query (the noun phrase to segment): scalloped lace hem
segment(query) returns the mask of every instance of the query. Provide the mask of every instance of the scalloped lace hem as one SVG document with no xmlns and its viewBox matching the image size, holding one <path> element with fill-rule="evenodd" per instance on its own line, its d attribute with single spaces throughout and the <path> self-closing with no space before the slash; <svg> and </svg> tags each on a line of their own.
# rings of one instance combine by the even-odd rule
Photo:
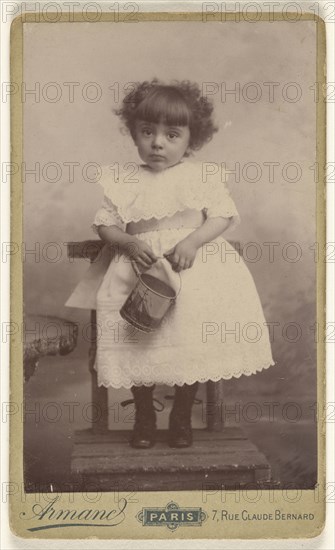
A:
<svg viewBox="0 0 335 550">
<path fill-rule="evenodd" d="M 177 378 L 173 380 L 165 378 L 154 380 L 146 380 L 144 379 L 140 381 L 121 381 L 119 382 L 107 380 L 98 376 L 98 386 L 101 387 L 119 389 L 124 388 L 129 389 L 133 386 L 150 386 L 154 384 L 159 385 L 165 385 L 172 386 L 176 385 L 181 386 L 185 384 L 191 385 L 196 382 L 205 383 L 210 381 L 214 382 L 218 382 L 221 380 L 229 380 L 233 378 L 239 378 L 244 375 L 249 376 L 256 374 L 273 366 L 277 366 L 279 364 L 272 360 L 271 362 L 267 362 L 260 366 L 256 367 L 252 370 L 242 369 L 238 371 L 227 373 L 221 373 L 217 375 L 207 376 L 184 376 L 182 380 Z M 171 365 L 166 365 L 167 370 Z M 95 364 L 94 368 L 97 370 Z"/>
</svg>

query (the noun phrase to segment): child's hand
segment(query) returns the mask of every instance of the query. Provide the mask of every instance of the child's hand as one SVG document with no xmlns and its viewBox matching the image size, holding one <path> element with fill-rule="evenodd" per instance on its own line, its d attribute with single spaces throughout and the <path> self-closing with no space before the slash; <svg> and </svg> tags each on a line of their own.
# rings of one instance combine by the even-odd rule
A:
<svg viewBox="0 0 335 550">
<path fill-rule="evenodd" d="M 149 269 L 158 259 L 154 253 L 149 245 L 140 239 L 136 239 L 136 240 L 129 242 L 125 248 L 125 253 L 131 260 L 136 262 L 140 266 L 144 268 Z"/>
<path fill-rule="evenodd" d="M 181 241 L 173 248 L 163 254 L 171 264 L 174 271 L 178 272 L 192 267 L 197 253 L 197 248 L 190 239 L 185 238 Z"/>
</svg>

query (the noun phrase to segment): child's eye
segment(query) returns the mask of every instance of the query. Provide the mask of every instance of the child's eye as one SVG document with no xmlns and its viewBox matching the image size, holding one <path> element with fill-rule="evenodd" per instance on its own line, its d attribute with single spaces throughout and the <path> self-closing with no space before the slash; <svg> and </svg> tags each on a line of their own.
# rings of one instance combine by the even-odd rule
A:
<svg viewBox="0 0 335 550">
<path fill-rule="evenodd" d="M 178 135 L 178 134 L 171 132 L 168 134 L 169 139 L 173 139 L 179 136 Z"/>
<path fill-rule="evenodd" d="M 143 129 L 142 132 L 144 135 L 148 136 L 152 135 L 152 131 L 149 129 Z"/>
</svg>

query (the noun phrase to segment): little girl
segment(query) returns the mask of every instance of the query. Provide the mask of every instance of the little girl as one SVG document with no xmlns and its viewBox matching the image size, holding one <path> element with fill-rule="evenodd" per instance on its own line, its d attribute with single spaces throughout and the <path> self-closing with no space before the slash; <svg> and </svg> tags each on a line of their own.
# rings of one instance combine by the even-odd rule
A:
<svg viewBox="0 0 335 550">
<path fill-rule="evenodd" d="M 143 162 L 133 170 L 121 170 L 118 176 L 107 167 L 100 181 L 104 191 L 103 203 L 94 220 L 94 228 L 106 244 L 101 261 L 91 266 L 86 281 L 81 282 L 66 304 L 72 307 L 93 307 L 97 309 L 98 341 L 96 364 L 99 385 L 130 388 L 134 397 L 136 414 L 131 446 L 138 448 L 149 448 L 155 444 L 156 417 L 153 402 L 153 390 L 156 384 L 175 386 L 175 398 L 169 421 L 168 444 L 175 449 L 192 445 L 191 411 L 199 382 L 214 381 L 253 374 L 274 364 L 265 320 L 257 291 L 251 275 L 237 252 L 221 235 L 226 229 L 239 221 L 238 212 L 225 184 L 222 172 L 213 165 L 190 162 L 187 158 L 211 139 L 216 129 L 212 120 L 212 106 L 196 84 L 184 81 L 167 85 L 154 80 L 137 84 L 124 98 L 122 107 L 117 113 L 125 123 Z M 119 311 L 136 284 L 138 271 L 146 271 L 170 284 L 178 293 L 175 305 L 171 307 L 158 330 L 153 333 L 141 332 L 122 319 Z M 93 305 L 89 303 L 87 282 L 95 279 L 97 288 Z M 83 304 L 83 291 L 87 296 Z"/>
</svg>

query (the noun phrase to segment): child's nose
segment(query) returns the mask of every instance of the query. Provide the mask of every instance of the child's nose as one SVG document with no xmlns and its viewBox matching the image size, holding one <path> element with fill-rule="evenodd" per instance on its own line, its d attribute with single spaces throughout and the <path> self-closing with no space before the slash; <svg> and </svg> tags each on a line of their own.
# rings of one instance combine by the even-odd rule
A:
<svg viewBox="0 0 335 550">
<path fill-rule="evenodd" d="M 163 136 L 159 133 L 153 136 L 152 144 L 153 148 L 162 148 L 163 144 Z"/>
</svg>

